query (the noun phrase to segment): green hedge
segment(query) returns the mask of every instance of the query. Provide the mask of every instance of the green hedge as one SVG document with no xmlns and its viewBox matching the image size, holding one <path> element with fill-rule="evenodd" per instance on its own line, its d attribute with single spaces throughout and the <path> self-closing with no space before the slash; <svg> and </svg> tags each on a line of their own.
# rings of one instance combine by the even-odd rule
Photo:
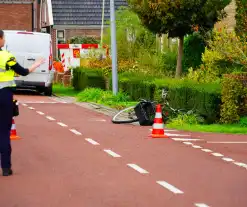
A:
<svg viewBox="0 0 247 207">
<path fill-rule="evenodd" d="M 80 68 L 75 68 L 73 71 L 73 77 L 72 84 L 76 91 L 77 90 L 83 90 L 86 88 L 90 87 L 97 88 L 106 89 L 106 85 L 104 76 L 102 70 L 103 69 L 98 69 Z"/>
<path fill-rule="evenodd" d="M 199 114 L 205 117 L 207 123 L 213 123 L 219 120 L 220 116 L 221 93 L 221 89 L 220 85 L 216 84 L 198 84 L 197 82 L 185 80 L 180 80 L 164 77 L 155 77 L 147 75 L 132 73 L 123 73 L 119 75 L 119 81 L 118 79 L 119 90 L 129 95 L 131 100 L 136 101 L 142 98 L 150 100 L 154 100 L 160 103 L 164 101 L 161 96 L 161 90 L 164 88 L 168 89 L 168 99 L 171 107 L 179 109 L 194 110 Z M 82 90 L 88 87 L 93 87 L 97 88 L 106 89 L 106 80 L 103 75 L 102 69 L 94 69 L 78 68 L 74 70 L 73 86 L 76 90 Z M 112 87 L 112 81 L 111 76 L 108 78 L 110 91 Z"/>
<path fill-rule="evenodd" d="M 199 114 L 205 117 L 207 123 L 213 123 L 219 120 L 220 116 L 221 93 L 221 89 L 220 85 L 214 84 L 199 84 L 192 81 L 180 80 L 169 78 L 163 78 L 144 76 L 134 76 L 130 74 L 128 77 L 127 74 L 124 76 L 119 75 L 119 89 L 129 95 L 131 99 L 135 101 L 141 98 L 152 100 L 162 103 L 165 100 L 162 100 L 161 93 L 162 89 L 165 88 L 169 91 L 168 96 L 169 103 L 171 107 L 179 109 L 194 110 Z"/>
</svg>

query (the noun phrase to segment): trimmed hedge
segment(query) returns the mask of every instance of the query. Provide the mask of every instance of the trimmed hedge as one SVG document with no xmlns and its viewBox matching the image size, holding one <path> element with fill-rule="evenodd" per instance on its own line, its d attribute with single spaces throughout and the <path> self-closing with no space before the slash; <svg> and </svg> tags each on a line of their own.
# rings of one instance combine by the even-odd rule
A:
<svg viewBox="0 0 247 207">
<path fill-rule="evenodd" d="M 220 85 L 214 84 L 199 84 L 193 81 L 180 80 L 169 78 L 157 78 L 145 76 L 146 77 L 137 77 L 130 74 L 128 77 L 120 75 L 119 80 L 119 89 L 124 92 L 128 94 L 132 100 L 136 101 L 142 98 L 152 100 L 162 103 L 165 100 L 162 100 L 161 93 L 162 89 L 165 88 L 169 91 L 168 96 L 168 100 L 171 107 L 179 109 L 183 109 L 190 110 L 192 109 L 205 118 L 207 123 L 214 123 L 220 119 L 221 90 Z"/>
<path fill-rule="evenodd" d="M 97 88 L 106 89 L 106 85 L 104 76 L 102 70 L 103 69 L 98 69 L 80 68 L 76 68 L 74 69 L 73 70 L 73 76 L 72 85 L 75 89 L 76 90 L 83 90 L 86 88 L 90 87 Z"/>
<path fill-rule="evenodd" d="M 123 73 L 119 74 L 119 78 L 118 82 L 119 86 L 119 90 L 129 95 L 131 100 L 136 101 L 140 100 L 141 98 L 150 100 L 154 100 L 160 103 L 165 102 L 162 100 L 161 93 L 162 89 L 165 88 L 169 91 L 168 96 L 168 100 L 171 107 L 179 109 L 183 109 L 190 110 L 192 109 L 205 118 L 207 123 L 213 123 L 218 121 L 220 117 L 221 91 L 220 85 L 216 84 L 200 84 L 196 82 L 192 81 L 185 80 L 181 80 L 164 77 L 155 77 L 147 75 L 131 73 Z M 106 89 L 106 78 L 103 77 L 102 69 L 93 69 L 79 68 L 74 70 L 73 87 L 78 90 L 82 90 L 88 87 L 93 87 L 97 88 Z M 112 85 L 112 81 L 111 77 L 108 77 L 109 86 L 111 91 Z"/>
</svg>

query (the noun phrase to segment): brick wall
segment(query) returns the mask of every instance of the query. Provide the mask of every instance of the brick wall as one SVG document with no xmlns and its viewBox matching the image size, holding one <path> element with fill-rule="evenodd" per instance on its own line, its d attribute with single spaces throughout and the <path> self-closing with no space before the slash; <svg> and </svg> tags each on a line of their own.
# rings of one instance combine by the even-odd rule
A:
<svg viewBox="0 0 247 207">
<path fill-rule="evenodd" d="M 25 30 L 32 31 L 32 4 L 1 4 L 0 2 L 0 29 L 11 30 Z"/>
</svg>

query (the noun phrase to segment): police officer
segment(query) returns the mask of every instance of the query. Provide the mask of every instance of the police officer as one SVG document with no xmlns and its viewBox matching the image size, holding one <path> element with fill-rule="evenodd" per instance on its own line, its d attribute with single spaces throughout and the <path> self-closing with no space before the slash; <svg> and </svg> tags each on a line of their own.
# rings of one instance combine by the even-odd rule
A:
<svg viewBox="0 0 247 207">
<path fill-rule="evenodd" d="M 12 123 L 13 111 L 13 97 L 12 88 L 15 87 L 14 76 L 14 72 L 22 76 L 25 76 L 34 71 L 38 67 L 46 61 L 43 58 L 36 61 L 30 68 L 26 69 L 20 66 L 16 61 L 15 57 L 10 53 L 1 49 L 5 43 L 4 32 L 0 29 L 0 155 L 1 165 L 3 176 L 7 176 L 12 175 L 13 171 L 11 165 L 11 153 L 12 149 L 11 148 L 10 135 Z"/>
</svg>

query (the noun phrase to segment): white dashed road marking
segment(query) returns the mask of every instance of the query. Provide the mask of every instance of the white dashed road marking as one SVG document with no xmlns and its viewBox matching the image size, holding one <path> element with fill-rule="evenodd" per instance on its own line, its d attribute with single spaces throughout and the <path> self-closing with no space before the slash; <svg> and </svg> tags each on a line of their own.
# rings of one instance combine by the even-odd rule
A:
<svg viewBox="0 0 247 207">
<path fill-rule="evenodd" d="M 24 104 L 21 105 L 26 106 L 28 105 L 24 103 Z"/>
<path fill-rule="evenodd" d="M 46 118 L 52 121 L 56 120 L 53 118 L 54 117 L 46 116 Z"/>
<path fill-rule="evenodd" d="M 225 156 L 219 153 L 212 153 L 213 156 L 220 157 L 222 157 Z"/>
<path fill-rule="evenodd" d="M 85 140 L 94 145 L 101 145 L 99 143 L 90 138 L 86 138 Z"/>
<path fill-rule="evenodd" d="M 203 147 L 196 145 L 192 145 L 192 147 L 197 149 L 201 149 Z"/>
<path fill-rule="evenodd" d="M 110 150 L 106 149 L 104 149 L 104 151 L 113 157 L 117 158 L 122 156 L 120 156 L 120 155 Z"/>
<path fill-rule="evenodd" d="M 83 135 L 81 133 L 74 129 L 70 129 L 71 132 L 77 135 Z"/>
<path fill-rule="evenodd" d="M 247 170 L 247 164 L 239 162 L 234 162 L 235 165 L 246 168 Z"/>
<path fill-rule="evenodd" d="M 33 110 L 36 109 L 32 107 L 28 107 L 29 109 Z"/>
<path fill-rule="evenodd" d="M 207 152 L 212 152 L 212 150 L 208 149 L 201 149 L 202 151 Z"/>
<path fill-rule="evenodd" d="M 229 162 L 233 162 L 234 160 L 230 158 L 223 157 L 222 160 Z"/>
<path fill-rule="evenodd" d="M 198 207 L 209 207 L 209 206 L 203 203 L 195 203 L 195 206 Z"/>
<path fill-rule="evenodd" d="M 194 139 L 190 138 L 192 139 L 188 138 L 189 139 L 183 138 L 172 138 L 172 140 L 177 141 L 185 141 L 183 142 L 190 141 L 199 141 L 202 139 Z"/>
<path fill-rule="evenodd" d="M 182 194 L 185 193 L 172 185 L 164 181 L 157 181 L 157 183 L 170 191 L 176 194 Z"/>
<path fill-rule="evenodd" d="M 57 122 L 57 124 L 63 127 L 67 127 L 67 125 L 63 123 L 59 122 Z"/>
<path fill-rule="evenodd" d="M 207 141 L 207 143 L 220 144 L 247 144 L 247 141 L 235 141 L 229 142 L 231 141 L 227 142 L 229 141 L 223 142 L 219 142 L 211 141 Z"/>
<path fill-rule="evenodd" d="M 43 115 L 44 115 L 44 113 L 40 111 L 37 111 L 38 114 Z"/>
<path fill-rule="evenodd" d="M 149 172 L 135 164 L 127 164 L 127 166 L 128 166 L 142 174 L 148 174 Z"/>
<path fill-rule="evenodd" d="M 179 137 L 187 136 L 191 136 L 189 135 L 176 134 L 164 133 L 166 135 L 171 137 L 174 136 L 174 137 L 181 136 Z"/>
<path fill-rule="evenodd" d="M 184 144 L 189 145 L 193 145 L 193 143 L 189 142 L 183 142 Z"/>
</svg>

